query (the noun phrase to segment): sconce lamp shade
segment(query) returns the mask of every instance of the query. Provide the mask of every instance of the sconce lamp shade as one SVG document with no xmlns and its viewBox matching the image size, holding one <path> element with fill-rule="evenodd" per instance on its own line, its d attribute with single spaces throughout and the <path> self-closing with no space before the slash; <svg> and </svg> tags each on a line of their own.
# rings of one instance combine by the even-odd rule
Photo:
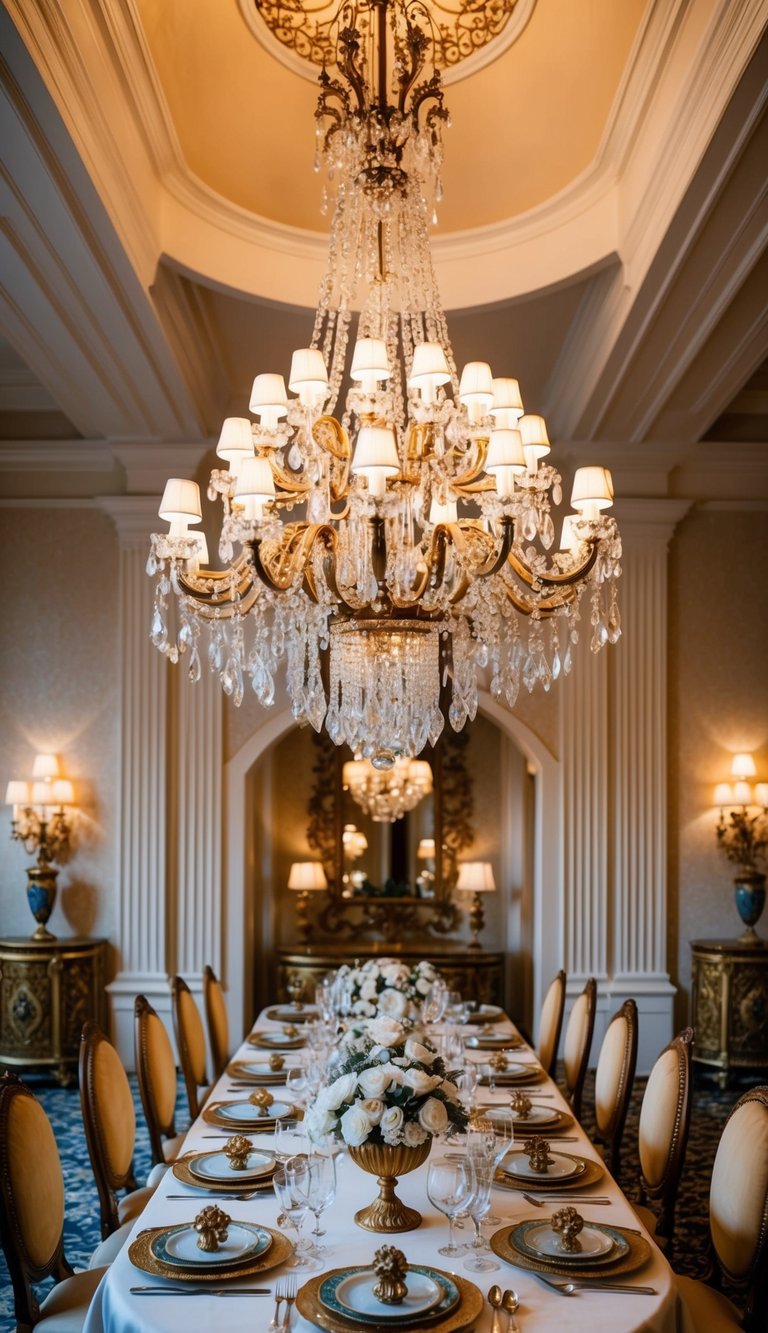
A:
<svg viewBox="0 0 768 1333">
<path fill-rule="evenodd" d="M 400 470 L 395 434 L 391 427 L 381 426 L 364 426 L 359 429 L 351 471 L 369 475 L 372 470 L 380 470 L 384 476 L 395 476 Z"/>
<path fill-rule="evenodd" d="M 570 514 L 564 517 L 561 530 L 560 551 L 574 551 L 578 549 L 580 541 L 574 528 L 574 523 L 579 521 L 579 516 Z"/>
<path fill-rule="evenodd" d="M 74 804 L 75 799 L 73 785 L 71 781 L 66 779 L 57 779 L 52 783 L 50 799 L 56 806 L 61 806 Z"/>
<path fill-rule="evenodd" d="M 422 860 L 434 859 L 435 855 L 435 842 L 434 838 L 424 838 L 419 841 L 417 852 L 417 859 Z"/>
<path fill-rule="evenodd" d="M 492 372 L 489 363 L 480 361 L 466 363 L 462 371 L 459 392 L 460 401 L 467 406 L 475 405 L 482 409 L 489 409 L 494 401 Z"/>
<path fill-rule="evenodd" d="M 491 892 L 495 891 L 496 887 L 491 864 L 487 862 L 464 862 L 459 864 L 459 872 L 456 886 L 457 890 L 476 893 Z"/>
<path fill-rule="evenodd" d="M 440 343 L 426 342 L 417 345 L 414 350 L 414 355 L 411 373 L 408 382 L 409 387 L 422 391 L 432 389 L 450 381 L 450 374 L 444 350 Z"/>
<path fill-rule="evenodd" d="M 538 415 L 526 414 L 521 417 L 518 423 L 518 428 L 522 437 L 522 442 L 527 464 L 531 464 L 534 470 L 538 460 L 549 453 L 551 447 L 544 418 Z"/>
<path fill-rule="evenodd" d="M 278 420 L 287 415 L 287 395 L 283 375 L 274 373 L 261 373 L 254 378 L 248 410 L 260 416 L 262 424 L 271 427 L 277 425 Z"/>
<path fill-rule="evenodd" d="M 248 418 L 228 417 L 223 421 L 220 435 L 216 450 L 217 456 L 229 460 L 242 459 L 253 456 L 254 451 L 251 424 Z"/>
<path fill-rule="evenodd" d="M 756 803 L 764 808 L 768 807 L 768 783 L 761 782 L 756 784 L 754 790 L 754 798 Z"/>
<path fill-rule="evenodd" d="M 571 505 L 578 510 L 587 510 L 591 507 L 600 510 L 609 508 L 613 505 L 614 491 L 610 471 L 606 468 L 596 466 L 578 467 L 574 476 L 571 498 Z"/>
<path fill-rule="evenodd" d="M 52 754 L 38 754 L 34 760 L 32 776 L 34 780 L 38 780 L 49 781 L 59 776 L 59 764 L 57 756 Z"/>
<path fill-rule="evenodd" d="M 433 498 L 430 505 L 429 520 L 431 525 L 456 523 L 458 521 L 457 506 L 457 501 L 449 499 L 445 504 L 440 503 L 436 498 Z"/>
<path fill-rule="evenodd" d="M 305 348 L 293 351 L 289 383 L 289 389 L 301 396 L 307 394 L 312 397 L 326 394 L 328 386 L 328 375 L 322 353 L 319 349 Z"/>
<path fill-rule="evenodd" d="M 326 877 L 322 865 L 319 861 L 306 861 L 292 864 L 289 872 L 288 885 L 289 889 L 300 891 L 308 891 L 325 890 L 328 886 Z"/>
<path fill-rule="evenodd" d="M 732 789 L 730 783 L 720 783 L 716 785 L 714 792 L 713 804 L 720 807 L 729 806 L 732 802 Z"/>
<path fill-rule="evenodd" d="M 753 756 L 749 753 L 738 753 L 733 756 L 731 767 L 731 774 L 733 778 L 744 780 L 756 777 L 756 768 Z"/>
<path fill-rule="evenodd" d="M 491 413 L 500 427 L 513 427 L 519 418 L 523 416 L 524 409 L 517 379 L 505 377 L 492 379 L 492 388 L 493 398 Z"/>
<path fill-rule="evenodd" d="M 195 524 L 201 522 L 202 517 L 199 486 L 194 481 L 176 478 L 172 478 L 167 481 L 158 513 L 161 519 L 170 523 L 178 523 Z"/>
<path fill-rule="evenodd" d="M 521 434 L 517 428 L 499 428 L 491 431 L 486 464 L 486 471 L 491 473 L 503 467 L 509 467 L 515 472 L 521 473 L 525 471 L 526 465 Z"/>
<path fill-rule="evenodd" d="M 386 345 L 382 339 L 368 338 L 359 338 L 355 345 L 350 373 L 352 379 L 362 384 L 364 389 L 374 390 L 378 382 L 391 378 L 391 369 L 388 359 Z"/>
<path fill-rule="evenodd" d="M 752 789 L 749 783 L 745 781 L 738 781 L 733 784 L 732 793 L 734 804 L 747 806 L 752 803 Z"/>
<path fill-rule="evenodd" d="M 235 488 L 235 498 L 239 499 L 250 498 L 265 504 L 275 498 L 275 488 L 273 475 L 268 460 L 263 457 L 249 457 L 243 463 L 239 473 Z"/>
<path fill-rule="evenodd" d="M 31 799 L 31 787 L 29 782 L 20 780 L 10 780 L 7 785 L 5 799 L 5 804 L 11 806 L 29 806 Z"/>
</svg>

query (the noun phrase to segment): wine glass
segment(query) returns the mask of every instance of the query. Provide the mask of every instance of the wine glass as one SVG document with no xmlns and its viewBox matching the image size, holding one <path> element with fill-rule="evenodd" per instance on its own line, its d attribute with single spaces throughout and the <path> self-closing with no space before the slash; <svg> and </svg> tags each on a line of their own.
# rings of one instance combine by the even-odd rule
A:
<svg viewBox="0 0 768 1333">
<path fill-rule="evenodd" d="M 440 1248 L 438 1252 L 443 1255 L 453 1257 L 464 1252 L 464 1247 L 456 1245 L 454 1235 L 454 1223 L 457 1215 L 467 1208 L 472 1196 L 474 1186 L 472 1165 L 468 1158 L 450 1157 L 439 1157 L 429 1162 L 427 1182 L 427 1193 L 430 1200 L 449 1220 L 449 1245 Z"/>
<path fill-rule="evenodd" d="M 460 1073 L 457 1082 L 463 1102 L 470 1114 L 474 1108 L 478 1085 L 478 1074 L 477 1065 L 473 1062 L 467 1061 Z"/>
<path fill-rule="evenodd" d="M 280 1205 L 281 1212 L 277 1220 L 278 1226 L 294 1227 L 296 1234 L 296 1244 L 293 1256 L 288 1262 L 291 1267 L 300 1268 L 306 1271 L 314 1271 L 320 1267 L 311 1245 L 307 1248 L 307 1243 L 302 1241 L 301 1228 L 308 1209 L 307 1197 L 301 1193 L 298 1182 L 301 1177 L 302 1172 L 306 1172 L 306 1159 L 293 1158 L 282 1167 L 277 1168 L 272 1177 L 275 1194 Z"/>
<path fill-rule="evenodd" d="M 284 1163 L 298 1155 L 306 1152 L 308 1145 L 307 1133 L 304 1122 L 288 1119 L 281 1119 L 275 1124 L 273 1150 L 278 1161 Z"/>
<path fill-rule="evenodd" d="M 474 1178 L 474 1189 L 468 1207 L 468 1212 L 474 1224 L 474 1237 L 471 1243 L 472 1254 L 465 1262 L 465 1267 L 474 1272 L 485 1272 L 498 1270 L 499 1265 L 489 1257 L 490 1249 L 487 1241 L 482 1235 L 481 1224 L 487 1217 L 490 1210 L 491 1190 L 495 1168 L 495 1162 L 491 1157 L 471 1156 Z"/>
<path fill-rule="evenodd" d="M 478 1126 L 482 1131 L 493 1135 L 493 1145 L 490 1151 L 493 1161 L 494 1171 L 499 1166 L 514 1144 L 514 1124 L 511 1113 L 495 1115 L 492 1119 L 483 1119 Z M 486 1221 L 493 1225 L 500 1225 L 503 1219 L 489 1212 L 486 1216 Z"/>
<path fill-rule="evenodd" d="M 303 1107 L 305 1099 L 305 1095 L 309 1088 L 309 1082 L 307 1070 L 301 1064 L 287 1069 L 285 1079 L 286 1089 L 293 1107 Z"/>
<path fill-rule="evenodd" d="M 443 1015 L 448 1001 L 448 990 L 443 980 L 437 978 L 430 986 L 423 1002 L 421 1015 L 423 1023 L 428 1024 L 437 1023 Z"/>
<path fill-rule="evenodd" d="M 320 1214 L 335 1201 L 336 1193 L 336 1177 L 335 1160 L 333 1156 L 316 1153 L 309 1158 L 309 1180 L 308 1203 L 315 1219 L 315 1224 L 311 1234 L 315 1239 L 326 1234 L 320 1227 Z M 320 1247 L 315 1240 L 315 1253 L 322 1256 L 327 1252 L 327 1247 Z"/>
</svg>

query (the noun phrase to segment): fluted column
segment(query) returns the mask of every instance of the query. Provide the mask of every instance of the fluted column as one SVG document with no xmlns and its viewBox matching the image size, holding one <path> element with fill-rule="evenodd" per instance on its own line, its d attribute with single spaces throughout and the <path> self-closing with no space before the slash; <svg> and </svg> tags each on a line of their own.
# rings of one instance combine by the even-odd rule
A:
<svg viewBox="0 0 768 1333">
<path fill-rule="evenodd" d="M 200 680 L 194 684 L 189 681 L 186 665 L 183 658 L 177 670 L 176 689 L 177 715 L 175 755 L 177 767 L 176 791 L 178 816 L 175 844 L 175 872 L 176 968 L 194 990 L 200 985 L 204 965 L 209 962 L 220 975 L 222 964 L 222 833 L 222 720 L 223 698 L 218 678 L 208 670 L 205 660 Z"/>
<path fill-rule="evenodd" d="M 127 496 L 104 499 L 103 506 L 115 524 L 120 549 L 119 584 L 120 733 L 118 797 L 119 805 L 119 839 L 116 862 L 116 922 L 118 973 L 108 989 L 111 996 L 114 1036 L 122 1058 L 130 1068 L 133 1062 L 133 1002 L 136 994 L 144 992 L 155 1006 L 168 1012 L 167 955 L 168 903 L 167 899 L 168 667 L 165 658 L 152 646 L 149 635 L 153 602 L 153 586 L 145 571 L 150 533 L 157 522 L 157 498 Z"/>
</svg>

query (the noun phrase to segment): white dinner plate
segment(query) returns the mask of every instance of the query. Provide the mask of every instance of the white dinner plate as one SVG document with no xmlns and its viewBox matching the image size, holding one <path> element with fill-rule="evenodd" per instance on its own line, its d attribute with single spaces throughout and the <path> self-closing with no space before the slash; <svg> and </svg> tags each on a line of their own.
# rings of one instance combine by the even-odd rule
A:
<svg viewBox="0 0 768 1333">
<path fill-rule="evenodd" d="M 585 1169 L 585 1163 L 578 1159 L 551 1151 L 552 1164 L 548 1168 L 546 1174 L 532 1170 L 526 1153 L 510 1153 L 502 1160 L 501 1169 L 508 1176 L 529 1181 L 570 1180 L 582 1174 Z"/>
<path fill-rule="evenodd" d="M 150 1247 L 155 1259 L 169 1265 L 183 1267 L 217 1268 L 254 1259 L 266 1252 L 273 1242 L 270 1233 L 254 1224 L 242 1222 L 229 1222 L 226 1240 L 222 1241 L 215 1252 L 201 1250 L 198 1245 L 198 1235 L 192 1223 L 173 1225 L 153 1238 Z"/>
<path fill-rule="evenodd" d="M 202 1180 L 229 1184 L 256 1179 L 270 1173 L 275 1165 L 275 1153 L 259 1150 L 255 1150 L 249 1153 L 246 1167 L 241 1170 L 233 1169 L 227 1156 L 222 1150 L 203 1153 L 198 1158 L 188 1159 L 189 1173 Z"/>
<path fill-rule="evenodd" d="M 289 1036 L 282 1032 L 274 1030 L 263 1030 L 251 1035 L 248 1040 L 253 1045 L 278 1049 L 292 1049 L 304 1046 L 306 1038 L 302 1035 Z"/>
<path fill-rule="evenodd" d="M 300 1024 L 315 1020 L 318 1016 L 317 1007 L 305 1006 L 298 1010 L 287 1005 L 285 1006 L 276 1006 L 268 1008 L 265 1014 L 267 1020 L 284 1024 Z"/>
<path fill-rule="evenodd" d="M 470 1012 L 466 1021 L 471 1024 L 480 1023 L 488 1023 L 497 1022 L 501 1020 L 505 1017 L 504 1010 L 498 1006 L 487 1004 L 482 1004 Z"/>
<path fill-rule="evenodd" d="M 248 1101 L 232 1101 L 218 1104 L 215 1109 L 217 1118 L 224 1120 L 230 1120 L 239 1124 L 248 1122 L 258 1126 L 271 1119 L 276 1120 L 296 1116 L 296 1108 L 289 1103 L 276 1101 L 267 1107 L 257 1106 Z"/>
<path fill-rule="evenodd" d="M 530 1111 L 524 1116 L 507 1106 L 496 1106 L 490 1105 L 482 1108 L 483 1117 L 492 1121 L 499 1121 L 505 1123 L 511 1119 L 513 1123 L 521 1128 L 532 1126 L 543 1126 L 557 1122 L 561 1113 L 556 1109 L 540 1105 L 532 1105 Z"/>
<path fill-rule="evenodd" d="M 287 1065 L 280 1070 L 273 1070 L 267 1062 L 233 1061 L 228 1070 L 229 1076 L 238 1079 L 266 1085 L 284 1084 L 286 1075 Z"/>
<path fill-rule="evenodd" d="M 408 1272 L 405 1279 L 408 1292 L 402 1303 L 395 1308 L 382 1302 L 373 1294 L 373 1287 L 378 1280 L 374 1271 L 351 1274 L 338 1285 L 335 1294 L 340 1305 L 353 1316 L 360 1314 L 376 1316 L 384 1320 L 406 1322 L 407 1318 L 423 1314 L 432 1309 L 439 1303 L 443 1295 L 442 1289 L 434 1279 L 423 1273 Z"/>
<path fill-rule="evenodd" d="M 523 1222 L 514 1230 L 513 1237 L 515 1247 L 532 1257 L 541 1257 L 567 1263 L 601 1262 L 618 1260 L 628 1252 L 628 1243 L 621 1233 L 611 1228 L 595 1224 L 586 1223 L 578 1236 L 581 1248 L 577 1251 L 566 1251 L 562 1248 L 560 1235 L 552 1229 L 549 1220 Z"/>
</svg>

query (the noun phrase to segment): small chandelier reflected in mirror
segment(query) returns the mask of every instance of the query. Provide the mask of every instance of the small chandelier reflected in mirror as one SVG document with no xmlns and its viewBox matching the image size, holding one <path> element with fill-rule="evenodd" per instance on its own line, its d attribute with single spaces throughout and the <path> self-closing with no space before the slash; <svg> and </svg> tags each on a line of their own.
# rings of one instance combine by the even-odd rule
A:
<svg viewBox="0 0 768 1333">
<path fill-rule="evenodd" d="M 376 822 L 394 822 L 416 807 L 423 798 L 433 791 L 432 768 L 428 761 L 423 760 L 399 758 L 387 769 L 376 768 L 369 759 L 354 760 L 344 763 L 342 771 L 342 782 L 356 803 Z"/>
<path fill-rule="evenodd" d="M 577 469 L 558 550 L 552 507 L 561 504 L 561 477 L 548 460 L 550 444 L 544 418 L 525 411 L 517 380 L 477 360 L 457 371 L 435 277 L 427 232 L 441 195 L 442 131 L 448 121 L 427 10 L 406 0 L 370 0 L 340 6 L 334 68 L 322 67 L 316 120 L 317 168 L 324 162 L 336 188 L 328 261 L 309 347 L 294 352 L 287 387 L 280 373 L 257 374 L 248 406 L 256 419 L 228 418 L 223 425 L 207 494 L 224 506 L 218 553 L 224 569 L 210 569 L 204 541 L 189 530 L 202 519 L 198 486 L 181 478 L 169 481 L 159 511 L 171 529 L 153 537 L 147 572 L 157 578 L 151 641 L 174 662 L 185 656 L 192 681 L 201 676 L 201 650 L 235 704 L 242 703 L 247 679 L 263 706 L 274 703 L 277 672 L 284 663 L 293 716 L 383 768 L 436 743 L 447 721 L 456 732 L 477 713 L 479 681 L 511 709 L 520 689 L 545 688 L 570 669 L 583 595 L 589 592 L 592 651 L 621 635 L 616 590 L 621 555 L 610 474 L 602 466 Z M 359 311 L 350 357 L 353 311 Z"/>
</svg>

